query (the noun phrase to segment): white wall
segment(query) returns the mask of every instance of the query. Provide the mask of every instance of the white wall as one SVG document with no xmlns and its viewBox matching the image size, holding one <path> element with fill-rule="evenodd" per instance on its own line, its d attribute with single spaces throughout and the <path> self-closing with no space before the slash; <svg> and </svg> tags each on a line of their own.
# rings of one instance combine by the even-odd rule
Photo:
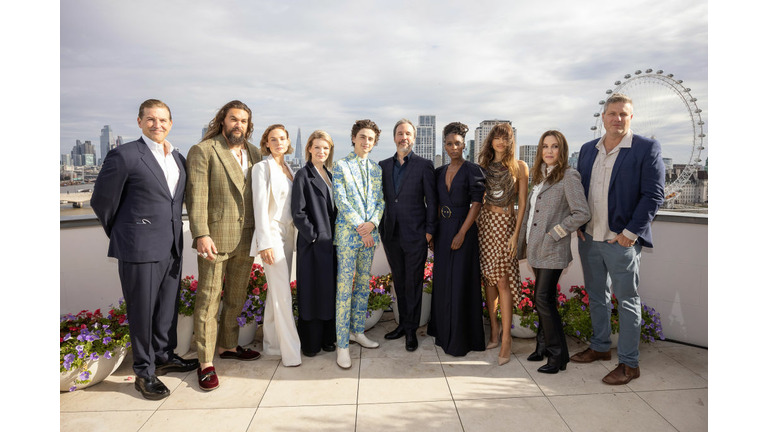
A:
<svg viewBox="0 0 768 432">
<path fill-rule="evenodd" d="M 667 338 L 708 347 L 707 305 L 708 295 L 707 271 L 708 267 L 708 246 L 707 225 L 654 221 L 652 226 L 655 248 L 642 250 L 640 284 L 640 295 L 643 302 L 660 312 L 664 333 Z M 115 304 L 122 295 L 117 269 L 117 260 L 106 257 L 108 240 L 100 225 L 78 228 L 60 228 L 60 310 L 62 314 L 107 307 L 110 303 Z M 561 290 L 566 294 L 571 285 L 584 285 L 577 245 L 577 237 L 572 235 L 573 262 L 563 273 L 560 280 Z M 191 247 L 191 237 L 187 221 L 184 225 L 185 244 L 182 275 L 198 275 L 196 252 Z M 390 272 L 382 246 L 378 245 L 372 267 L 372 274 L 378 275 Z M 522 279 L 533 277 L 531 268 L 525 260 L 520 263 Z"/>
</svg>

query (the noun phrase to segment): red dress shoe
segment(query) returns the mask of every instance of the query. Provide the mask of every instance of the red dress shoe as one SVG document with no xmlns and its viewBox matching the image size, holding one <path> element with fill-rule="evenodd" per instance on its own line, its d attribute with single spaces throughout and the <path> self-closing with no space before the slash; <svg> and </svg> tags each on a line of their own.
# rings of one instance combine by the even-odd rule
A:
<svg viewBox="0 0 768 432">
<path fill-rule="evenodd" d="M 199 368 L 197 369 L 198 381 L 199 386 L 202 390 L 206 391 L 210 391 L 218 388 L 219 384 L 218 378 L 214 367 L 211 366 L 202 370 Z"/>
<path fill-rule="evenodd" d="M 238 345 L 235 352 L 230 351 L 226 351 L 220 354 L 219 353 L 220 358 L 225 359 L 233 359 L 245 361 L 251 361 L 259 359 L 262 355 L 257 351 L 249 349 L 245 349 Z"/>
</svg>

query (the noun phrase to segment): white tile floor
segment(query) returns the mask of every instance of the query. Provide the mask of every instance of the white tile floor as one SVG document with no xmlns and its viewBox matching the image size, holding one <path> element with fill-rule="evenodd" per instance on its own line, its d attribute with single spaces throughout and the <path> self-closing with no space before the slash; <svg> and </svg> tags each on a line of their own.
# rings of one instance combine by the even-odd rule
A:
<svg viewBox="0 0 768 432">
<path fill-rule="evenodd" d="M 426 326 L 418 330 L 420 348 L 412 354 L 404 350 L 404 339 L 389 341 L 382 336 L 396 326 L 391 313 L 385 313 L 382 321 L 366 334 L 382 346 L 371 351 L 352 344 L 353 366 L 344 371 L 335 364 L 335 353 L 322 352 L 312 358 L 304 358 L 300 368 L 284 368 L 276 356 L 265 356 L 254 362 L 215 359 L 221 387 L 210 393 L 198 389 L 195 372 L 160 377 L 173 393 L 162 401 L 147 401 L 134 388 L 130 356 L 108 380 L 85 390 L 60 394 L 60 431 L 244 431 L 481 431 L 531 430 L 550 431 L 700 431 L 708 429 L 708 350 L 662 341 L 641 347 L 641 377 L 624 386 L 606 386 L 600 381 L 617 363 L 615 349 L 612 360 L 586 364 L 569 363 L 566 371 L 551 376 L 535 371 L 543 362 L 529 363 L 525 358 L 534 350 L 534 339 L 514 339 L 512 361 L 501 367 L 497 365 L 498 348 L 487 352 L 473 352 L 464 357 L 449 357 L 426 334 Z M 568 340 L 572 354 L 586 347 L 575 340 Z M 260 350 L 259 335 L 254 348 Z M 184 357 L 194 358 L 194 351 Z"/>
</svg>

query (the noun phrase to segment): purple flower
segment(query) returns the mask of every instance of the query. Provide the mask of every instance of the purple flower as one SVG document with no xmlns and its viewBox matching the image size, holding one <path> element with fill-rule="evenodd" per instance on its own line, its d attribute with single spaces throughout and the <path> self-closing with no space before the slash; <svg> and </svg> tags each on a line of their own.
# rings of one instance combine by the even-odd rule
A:
<svg viewBox="0 0 768 432">
<path fill-rule="evenodd" d="M 131 342 L 127 342 L 126 345 L 126 347 L 131 347 Z"/>
<path fill-rule="evenodd" d="M 67 341 L 72 338 L 71 335 L 71 333 L 68 333 L 64 336 L 63 341 Z"/>
<path fill-rule="evenodd" d="M 75 347 L 78 352 L 82 353 L 84 348 L 84 346 L 82 345 L 78 345 Z"/>
<path fill-rule="evenodd" d="M 586 308 L 583 304 L 581 307 L 582 312 L 583 311 L 587 310 L 586 309 Z"/>
<path fill-rule="evenodd" d="M 71 392 L 76 390 L 76 386 L 73 386 L 69 388 L 70 393 Z"/>
<path fill-rule="evenodd" d="M 246 324 L 246 318 L 241 316 L 239 316 L 236 318 L 237 324 L 238 322 L 239 327 L 244 327 Z"/>
<path fill-rule="evenodd" d="M 108 336 L 105 336 L 102 340 L 103 344 L 105 344 L 105 345 L 111 342 L 112 340 L 112 338 Z"/>
<path fill-rule="evenodd" d="M 86 381 L 89 380 L 90 375 L 89 371 L 86 370 L 79 375 L 78 380 L 82 381 Z"/>
<path fill-rule="evenodd" d="M 110 352 L 111 351 L 106 351 L 104 355 L 104 358 L 107 359 L 111 359 L 112 357 L 112 356 Z"/>
<path fill-rule="evenodd" d="M 99 356 L 95 352 L 90 354 L 89 360 L 98 360 Z"/>
<path fill-rule="evenodd" d="M 581 335 L 580 331 L 577 330 L 576 333 L 577 336 L 580 336 Z"/>
</svg>

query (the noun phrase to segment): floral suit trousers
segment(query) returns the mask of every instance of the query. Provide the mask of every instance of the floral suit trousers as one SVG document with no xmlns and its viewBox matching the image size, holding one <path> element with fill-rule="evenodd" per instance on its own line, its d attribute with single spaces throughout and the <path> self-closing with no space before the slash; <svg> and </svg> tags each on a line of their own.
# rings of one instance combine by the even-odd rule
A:
<svg viewBox="0 0 768 432">
<path fill-rule="evenodd" d="M 368 306 L 370 271 L 376 247 L 367 247 L 361 246 L 355 247 L 337 246 L 338 266 L 336 300 L 336 335 L 338 348 L 348 348 L 350 330 L 354 333 L 363 333 Z"/>
</svg>

